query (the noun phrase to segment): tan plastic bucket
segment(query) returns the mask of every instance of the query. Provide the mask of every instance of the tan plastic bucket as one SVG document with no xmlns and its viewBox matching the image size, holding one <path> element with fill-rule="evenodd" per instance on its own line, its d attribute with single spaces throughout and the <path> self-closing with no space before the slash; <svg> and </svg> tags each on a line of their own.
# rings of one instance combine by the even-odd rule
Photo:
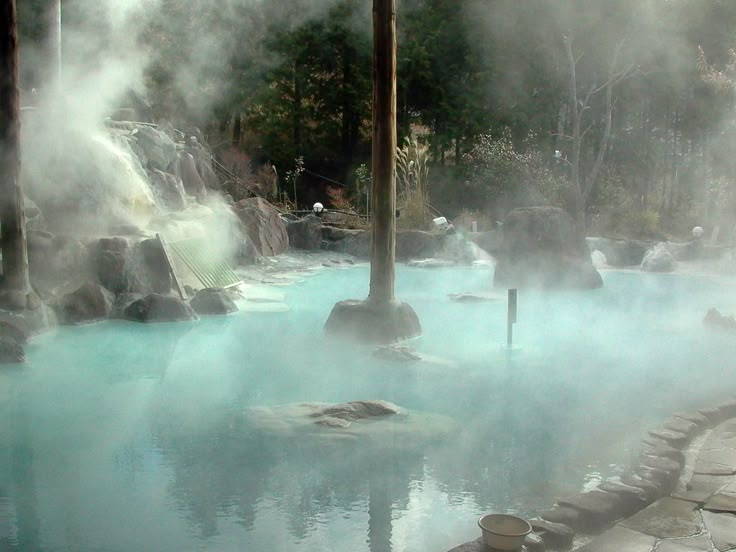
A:
<svg viewBox="0 0 736 552">
<path fill-rule="evenodd" d="M 489 547 L 497 550 L 506 551 L 515 551 L 521 549 L 527 535 L 531 532 L 532 528 L 530 524 L 525 520 L 515 516 L 500 514 L 486 514 L 477 521 L 482 531 L 483 542 Z"/>
</svg>

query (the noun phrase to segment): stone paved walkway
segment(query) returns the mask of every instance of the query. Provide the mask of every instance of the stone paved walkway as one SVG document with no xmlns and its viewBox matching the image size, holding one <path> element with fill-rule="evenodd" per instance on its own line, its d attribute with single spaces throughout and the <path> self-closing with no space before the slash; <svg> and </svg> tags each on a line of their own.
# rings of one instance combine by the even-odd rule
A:
<svg viewBox="0 0 736 552">
<path fill-rule="evenodd" d="M 559 500 L 553 508 L 539 514 L 539 519 L 530 520 L 534 531 L 527 539 L 524 551 L 533 552 L 573 550 L 579 552 L 736 552 L 736 399 L 694 412 L 675 414 L 660 427 L 651 431 L 643 441 L 639 462 L 628 475 L 603 481 L 597 489 Z M 449 552 L 489 552 L 481 540 L 477 539 L 454 548 Z"/>
<path fill-rule="evenodd" d="M 659 499 L 642 510 L 599 535 L 586 545 L 576 550 L 580 552 L 687 552 L 694 551 L 724 552 L 736 549 L 736 418 L 717 425 L 707 436 L 700 446 L 691 473 L 685 473 L 684 484 L 670 496 Z"/>
</svg>

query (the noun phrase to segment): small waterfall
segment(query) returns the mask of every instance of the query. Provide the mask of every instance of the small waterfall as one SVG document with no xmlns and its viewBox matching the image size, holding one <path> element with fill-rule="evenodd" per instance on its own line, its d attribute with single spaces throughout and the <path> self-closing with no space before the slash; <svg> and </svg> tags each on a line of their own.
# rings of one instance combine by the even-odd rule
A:
<svg viewBox="0 0 736 552">
<path fill-rule="evenodd" d="M 122 218 L 127 218 L 144 226 L 150 221 L 157 211 L 157 203 L 152 189 L 144 171 L 138 159 L 124 142 L 114 142 L 108 134 L 96 133 L 91 137 L 91 141 L 99 146 L 94 159 L 100 174 L 104 177 L 99 180 L 104 185 L 94 191 L 100 196 L 100 202 L 108 204 L 112 212 Z"/>
</svg>

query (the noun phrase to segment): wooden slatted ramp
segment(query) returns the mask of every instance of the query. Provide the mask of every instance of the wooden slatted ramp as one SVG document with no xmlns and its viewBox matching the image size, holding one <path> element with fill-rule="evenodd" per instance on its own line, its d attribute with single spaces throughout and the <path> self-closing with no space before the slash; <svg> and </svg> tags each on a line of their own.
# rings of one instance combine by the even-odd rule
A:
<svg viewBox="0 0 736 552">
<path fill-rule="evenodd" d="M 212 248 L 207 240 L 203 238 L 192 238 L 184 240 L 169 242 L 168 246 L 174 256 L 178 258 L 201 283 L 205 288 L 226 288 L 235 286 L 241 283 L 241 279 L 237 275 L 227 261 Z"/>
</svg>

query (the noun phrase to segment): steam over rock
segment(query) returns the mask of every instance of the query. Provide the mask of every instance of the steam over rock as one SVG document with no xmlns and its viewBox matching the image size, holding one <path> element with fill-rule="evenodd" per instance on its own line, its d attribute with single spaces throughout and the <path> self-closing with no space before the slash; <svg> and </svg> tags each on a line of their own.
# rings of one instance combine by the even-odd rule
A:
<svg viewBox="0 0 736 552">
<path fill-rule="evenodd" d="M 592 264 L 589 251 L 584 239 L 577 235 L 573 219 L 563 210 L 555 207 L 525 207 L 512 210 L 507 216 L 503 224 L 503 235 L 494 276 L 494 285 L 500 287 L 533 287 L 567 289 L 590 289 L 602 287 L 602 278 Z"/>
<path fill-rule="evenodd" d="M 187 206 L 186 192 L 180 179 L 172 174 L 157 169 L 150 172 L 150 180 L 154 193 L 159 200 L 160 205 L 169 211 L 179 211 L 184 210 Z"/>
<path fill-rule="evenodd" d="M 276 208 L 262 198 L 248 198 L 238 202 L 233 207 L 245 229 L 246 233 L 257 249 L 259 254 L 263 256 L 275 256 L 285 252 L 289 245 L 289 238 L 285 224 Z"/>
<path fill-rule="evenodd" d="M 666 243 L 657 244 L 647 252 L 641 264 L 641 269 L 650 272 L 671 272 L 675 270 L 677 264 L 675 258 L 669 250 Z"/>
<path fill-rule="evenodd" d="M 134 131 L 133 135 L 139 147 L 139 157 L 143 157 L 143 164 L 152 170 L 168 171 L 178 156 L 175 142 L 164 132 L 150 126 L 140 126 Z"/>
</svg>

